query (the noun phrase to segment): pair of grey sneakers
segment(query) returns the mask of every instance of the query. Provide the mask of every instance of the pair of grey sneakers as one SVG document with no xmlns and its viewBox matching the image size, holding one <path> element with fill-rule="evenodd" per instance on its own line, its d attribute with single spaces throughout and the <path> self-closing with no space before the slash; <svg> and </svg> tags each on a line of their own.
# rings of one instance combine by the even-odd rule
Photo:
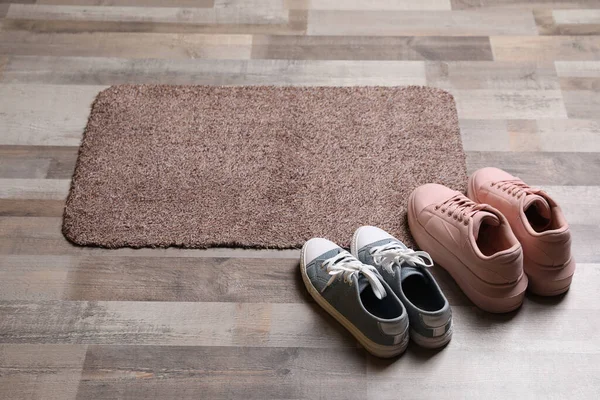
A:
<svg viewBox="0 0 600 400">
<path fill-rule="evenodd" d="M 426 252 L 410 250 L 400 241 L 381 229 L 371 226 L 363 226 L 353 234 L 350 253 L 327 239 L 313 238 L 306 242 L 302 248 L 300 265 L 302 277 L 308 291 L 318 304 L 350 331 L 366 350 L 378 357 L 393 357 L 404 352 L 408 344 L 409 336 L 419 345 L 428 348 L 442 347 L 450 341 L 452 334 L 452 313 L 448 302 L 436 281 L 426 268 L 434 265 L 431 257 Z"/>
</svg>

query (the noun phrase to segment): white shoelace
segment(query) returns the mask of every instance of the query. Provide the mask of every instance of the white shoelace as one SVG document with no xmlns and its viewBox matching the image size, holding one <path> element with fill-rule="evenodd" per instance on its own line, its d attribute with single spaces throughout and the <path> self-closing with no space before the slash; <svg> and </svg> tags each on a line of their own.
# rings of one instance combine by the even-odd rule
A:
<svg viewBox="0 0 600 400">
<path fill-rule="evenodd" d="M 386 271 L 393 274 L 393 266 L 396 265 L 400 266 L 404 262 L 413 267 L 419 266 L 426 267 L 432 267 L 434 263 L 431 257 L 427 252 L 404 248 L 396 243 L 391 243 L 374 247 L 370 249 L 370 253 L 372 256 L 375 263 L 382 266 Z"/>
<path fill-rule="evenodd" d="M 343 251 L 335 256 L 324 261 L 322 265 L 331 277 L 322 291 L 322 292 L 338 278 L 343 277 L 345 283 L 352 285 L 352 276 L 359 273 L 366 277 L 375 295 L 378 299 L 382 299 L 388 294 L 378 278 L 379 273 L 375 267 L 368 265 L 362 263 L 353 256 L 348 251 Z"/>
</svg>

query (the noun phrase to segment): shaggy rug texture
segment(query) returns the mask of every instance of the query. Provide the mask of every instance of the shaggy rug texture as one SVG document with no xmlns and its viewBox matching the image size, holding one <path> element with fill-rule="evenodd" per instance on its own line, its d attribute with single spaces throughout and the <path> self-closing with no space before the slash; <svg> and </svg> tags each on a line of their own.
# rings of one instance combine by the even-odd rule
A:
<svg viewBox="0 0 600 400">
<path fill-rule="evenodd" d="M 362 225 L 375 225 L 387 230 L 412 246 L 406 215 L 408 195 L 418 186 L 430 182 L 437 182 L 458 190 L 464 190 L 467 177 L 455 103 L 451 95 L 439 89 L 424 87 L 223 87 L 144 85 L 121 85 L 108 88 L 97 96 L 85 131 L 64 215 L 63 232 L 68 239 L 77 244 L 110 247 L 185 247 L 236 246 L 260 248 L 298 248 L 310 237 L 325 237 L 348 248 L 354 230 Z"/>
</svg>

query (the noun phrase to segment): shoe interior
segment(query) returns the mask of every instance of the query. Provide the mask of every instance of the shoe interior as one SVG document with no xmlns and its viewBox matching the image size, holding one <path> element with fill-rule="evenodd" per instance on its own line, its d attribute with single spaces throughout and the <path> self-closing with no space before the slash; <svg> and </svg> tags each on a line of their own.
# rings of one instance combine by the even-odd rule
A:
<svg viewBox="0 0 600 400">
<path fill-rule="evenodd" d="M 533 205 L 525 210 L 525 214 L 531 227 L 537 232 L 543 232 L 547 230 L 556 229 L 559 227 L 555 219 L 549 219 L 541 215 L 537 206 Z"/>
<path fill-rule="evenodd" d="M 429 311 L 438 311 L 444 306 L 445 302 L 438 290 L 422 275 L 412 275 L 405 278 L 402 283 L 402 289 L 404 294 L 411 303 L 422 310 Z"/>
<path fill-rule="evenodd" d="M 513 244 L 508 239 L 503 225 L 496 225 L 498 226 L 491 225 L 484 221 L 480 227 L 476 243 L 482 253 L 486 256 L 491 256 L 501 251 L 511 248 Z"/>
<path fill-rule="evenodd" d="M 402 311 L 399 305 L 394 301 L 392 296 L 387 296 L 382 299 L 378 299 L 373 292 L 373 291 L 368 288 L 363 290 L 360 296 L 362 303 L 366 310 L 375 316 L 384 319 L 393 319 L 398 317 L 401 315 Z"/>
</svg>

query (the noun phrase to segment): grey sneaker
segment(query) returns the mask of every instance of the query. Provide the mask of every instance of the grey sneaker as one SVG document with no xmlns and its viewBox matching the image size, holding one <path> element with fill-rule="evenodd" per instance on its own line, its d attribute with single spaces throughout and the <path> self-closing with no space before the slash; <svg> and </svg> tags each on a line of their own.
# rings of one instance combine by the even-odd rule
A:
<svg viewBox="0 0 600 400">
<path fill-rule="evenodd" d="M 425 268 L 433 266 L 433 262 L 428 253 L 409 249 L 401 242 L 386 232 L 377 227 L 369 226 L 364 226 L 356 230 L 351 243 L 351 253 L 363 263 L 374 266 L 405 306 L 410 320 L 410 335 L 413 341 L 422 347 L 431 348 L 438 348 L 444 346 L 450 341 L 452 334 L 452 312 L 448 302 L 434 278 Z"/>
<path fill-rule="evenodd" d="M 374 267 L 361 263 L 347 251 L 327 239 L 313 238 L 306 242 L 302 248 L 300 266 L 302 277 L 308 291 L 318 304 L 322 307 L 348 330 L 368 352 L 379 357 L 393 357 L 405 351 L 409 339 L 408 316 L 402 303 Z"/>
</svg>

